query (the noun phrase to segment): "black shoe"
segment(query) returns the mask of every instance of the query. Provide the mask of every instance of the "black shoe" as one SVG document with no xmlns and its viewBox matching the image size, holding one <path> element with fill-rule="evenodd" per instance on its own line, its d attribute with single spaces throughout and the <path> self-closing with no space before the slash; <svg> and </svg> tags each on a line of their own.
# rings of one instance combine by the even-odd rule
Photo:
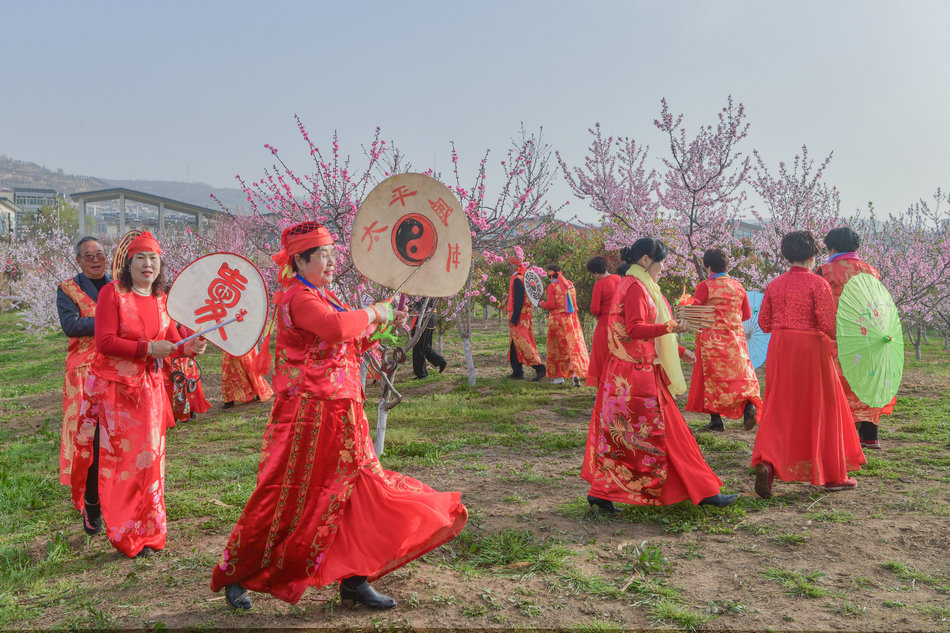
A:
<svg viewBox="0 0 950 633">
<path fill-rule="evenodd" d="M 711 431 L 715 431 L 720 432 L 724 431 L 724 424 L 720 414 L 710 414 L 710 423 L 702 430 Z"/>
<path fill-rule="evenodd" d="M 438 370 L 440 374 L 444 371 L 447 365 L 447 361 L 443 360 L 438 366 Z"/>
<path fill-rule="evenodd" d="M 138 558 L 146 558 L 150 556 L 156 552 L 152 547 L 145 546 L 133 557 Z"/>
<path fill-rule="evenodd" d="M 82 514 L 83 528 L 86 534 L 91 536 L 103 532 L 104 526 L 101 511 L 99 503 L 92 504 L 84 500 L 84 510 Z"/>
<path fill-rule="evenodd" d="M 252 399 L 251 402 L 260 401 L 260 397 L 259 395 L 255 395 Z"/>
<path fill-rule="evenodd" d="M 223 409 L 227 409 L 231 408 L 235 405 L 235 401 L 230 401 L 223 403 L 221 407 Z"/>
<path fill-rule="evenodd" d="M 546 377 L 546 366 L 543 364 L 532 367 L 536 370 L 536 376 L 530 380 L 535 382 L 539 382 Z"/>
<path fill-rule="evenodd" d="M 351 589 L 346 587 L 341 583 L 340 588 L 340 597 L 342 602 L 356 603 L 360 603 L 370 608 L 382 610 L 392 608 L 396 606 L 396 601 L 390 597 L 376 591 L 368 582 L 365 581 L 356 587 Z"/>
<path fill-rule="evenodd" d="M 427 378 L 429 376 L 426 374 L 424 375 L 415 375 L 414 378 L 416 380 L 422 380 Z"/>
<path fill-rule="evenodd" d="M 743 415 L 744 423 L 743 428 L 746 430 L 751 430 L 757 425 L 757 407 L 752 402 L 748 402 L 745 406 Z"/>
<path fill-rule="evenodd" d="M 612 502 L 612 501 L 588 495 L 587 500 L 591 507 L 596 507 L 605 512 L 610 513 L 616 513 L 617 509 Z"/>
<path fill-rule="evenodd" d="M 238 583 L 230 583 L 225 588 L 225 596 L 228 603 L 232 608 L 239 609 L 248 610 L 252 608 L 252 603 L 248 591 Z"/>
<path fill-rule="evenodd" d="M 513 372 L 507 376 L 507 378 L 515 380 L 521 380 L 525 379 L 525 377 L 523 373 L 519 373 Z"/>
<path fill-rule="evenodd" d="M 192 420 L 196 418 L 197 417 L 197 413 L 194 411 L 192 411 L 188 420 Z"/>
<path fill-rule="evenodd" d="M 726 495 L 718 492 L 717 494 L 706 498 L 700 501 L 697 505 L 701 506 L 706 505 L 710 505 L 720 507 L 727 506 L 733 503 L 738 498 L 738 494 L 732 494 Z"/>
</svg>

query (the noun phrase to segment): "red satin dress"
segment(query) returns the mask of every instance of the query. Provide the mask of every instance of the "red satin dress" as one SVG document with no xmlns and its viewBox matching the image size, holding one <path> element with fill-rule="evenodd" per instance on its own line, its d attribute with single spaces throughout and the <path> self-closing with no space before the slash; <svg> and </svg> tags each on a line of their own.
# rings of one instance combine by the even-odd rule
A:
<svg viewBox="0 0 950 633">
<path fill-rule="evenodd" d="M 602 370 L 608 360 L 609 354 L 607 347 L 607 322 L 611 304 L 620 280 L 618 275 L 611 274 L 596 281 L 594 285 L 590 310 L 597 320 L 590 351 L 590 360 L 585 385 L 597 387 Z"/>
<path fill-rule="evenodd" d="M 723 275 L 699 283 L 694 294 L 695 304 L 715 306 L 715 319 L 712 327 L 705 328 L 696 336 L 695 358 L 686 410 L 699 413 L 716 414 L 730 418 L 742 418 L 747 401 L 761 409 L 760 387 L 750 359 L 742 323 L 751 317 L 751 310 L 745 290 L 740 282 L 730 277 Z"/>
<path fill-rule="evenodd" d="M 95 327 L 96 354 L 86 383 L 71 482 L 73 504 L 82 511 L 88 469 L 91 463 L 95 429 L 100 427 L 98 491 L 107 536 L 114 547 L 131 558 L 147 546 L 159 551 L 166 543 L 166 516 L 164 498 L 165 431 L 172 423 L 172 413 L 162 370 L 147 353 L 148 342 L 163 339 L 177 343 L 180 337 L 165 308 L 165 295 L 143 297 L 131 291 L 122 292 L 114 280 L 102 288 L 99 294 Z"/>
<path fill-rule="evenodd" d="M 658 361 L 653 339 L 667 333 L 665 324 L 656 324 L 657 308 L 643 284 L 632 276 L 626 276 L 620 281 L 608 318 L 608 345 L 610 356 L 604 369 L 591 420 L 581 477 L 591 483 L 590 495 L 618 502 L 645 505 L 671 505 L 688 499 L 695 503 L 719 493 L 722 482 L 706 463 L 697 444 L 667 387 L 668 381 Z"/>
<path fill-rule="evenodd" d="M 337 311 L 330 301 L 340 304 L 332 294 L 323 295 L 295 280 L 278 303 L 274 385 L 277 396 L 264 435 L 256 487 L 245 507 L 212 574 L 211 587 L 214 592 L 231 583 L 240 583 L 244 588 L 270 594 L 288 603 L 297 603 L 308 586 L 324 586 L 350 576 L 367 576 L 370 582 L 454 538 L 466 523 L 467 512 L 458 492 L 438 492 L 408 476 L 382 469 L 374 450 L 364 412 L 359 366 L 361 354 L 374 344 L 366 336 L 372 332 L 366 311 Z"/>
<path fill-rule="evenodd" d="M 857 253 L 843 253 L 830 262 L 823 264 L 816 272 L 830 283 L 834 301 L 835 312 L 837 312 L 838 301 L 848 280 L 855 275 L 862 273 L 870 274 L 880 280 L 880 274 L 876 269 L 863 261 Z M 836 368 L 852 414 L 852 418 L 855 423 L 866 421 L 878 425 L 882 415 L 890 415 L 896 403 L 896 397 L 883 407 L 872 407 L 864 403 L 855 395 L 843 373 L 837 354 L 837 348 L 835 344 L 833 351 Z"/>
<path fill-rule="evenodd" d="M 523 364 L 534 367 L 542 363 L 534 337 L 533 328 L 533 319 L 532 315 L 533 307 L 525 293 L 517 325 L 511 325 L 510 319 L 514 312 L 514 291 L 515 283 L 520 282 L 524 287 L 524 271 L 518 271 L 510 278 L 507 308 L 509 317 L 510 339 L 514 345 L 518 361 Z"/>
<path fill-rule="evenodd" d="M 546 292 L 546 299 L 539 304 L 542 308 L 549 311 L 548 327 L 546 345 L 546 362 L 547 376 L 551 378 L 568 378 L 572 376 L 582 379 L 588 375 L 589 357 L 585 339 L 577 314 L 577 306 L 576 291 L 572 283 L 559 272 L 557 280 L 548 285 Z M 568 305 L 572 311 L 568 313 Z"/>
<path fill-rule="evenodd" d="M 88 375 L 89 368 L 95 355 L 95 341 L 93 336 L 69 337 L 63 385 L 63 420 L 61 432 L 60 469 L 60 484 L 71 485 L 71 476 L 81 409 L 83 400 L 83 387 Z M 96 301 L 87 295 L 72 278 L 59 284 L 63 291 L 78 307 L 80 318 L 96 317 Z"/>
<path fill-rule="evenodd" d="M 790 271 L 774 279 L 766 288 L 759 315 L 759 325 L 764 332 L 771 334 L 766 361 L 766 382 L 763 408 L 760 412 L 751 465 L 766 462 L 772 465 L 776 478 L 786 481 L 803 481 L 818 485 L 844 482 L 849 471 L 859 470 L 865 459 L 832 356 L 832 338 L 835 333 L 835 307 L 831 289 L 827 281 L 803 267 L 793 266 Z"/>
<path fill-rule="evenodd" d="M 253 350 L 240 357 L 232 356 L 226 352 L 222 352 L 222 397 L 225 402 L 236 402 L 240 403 L 249 402 L 256 396 L 263 402 L 269 400 L 273 395 L 273 390 L 264 377 L 258 370 L 259 361 L 257 352 Z"/>
</svg>

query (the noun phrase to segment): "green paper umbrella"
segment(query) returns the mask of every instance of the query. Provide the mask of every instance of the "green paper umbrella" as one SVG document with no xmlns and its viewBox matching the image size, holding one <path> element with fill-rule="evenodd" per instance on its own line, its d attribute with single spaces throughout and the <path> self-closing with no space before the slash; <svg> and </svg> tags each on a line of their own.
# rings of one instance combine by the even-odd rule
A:
<svg viewBox="0 0 950 633">
<path fill-rule="evenodd" d="M 896 395 L 901 381 L 904 361 L 904 348 L 902 330 L 896 307 L 889 293 L 882 283 L 870 274 L 862 273 L 849 278 L 839 299 L 837 315 L 837 337 L 838 357 L 845 376 L 852 390 L 862 402 L 872 407 L 883 407 Z"/>
</svg>

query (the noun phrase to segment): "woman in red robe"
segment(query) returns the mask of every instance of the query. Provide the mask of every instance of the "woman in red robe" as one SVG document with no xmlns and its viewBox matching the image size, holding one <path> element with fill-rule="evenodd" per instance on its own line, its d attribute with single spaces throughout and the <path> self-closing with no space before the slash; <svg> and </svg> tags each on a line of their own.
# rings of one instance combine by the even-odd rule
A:
<svg viewBox="0 0 950 633">
<path fill-rule="evenodd" d="M 686 410 L 710 415 L 710 423 L 705 429 L 713 431 L 724 431 L 722 416 L 733 419 L 743 417 L 746 431 L 755 427 L 757 409 L 762 406 L 759 384 L 749 356 L 743 325 L 752 315 L 746 291 L 740 282 L 727 275 L 728 257 L 722 249 L 715 248 L 705 251 L 703 259 L 708 278 L 698 284 L 693 297 L 695 304 L 715 306 L 714 325 L 700 331 L 696 338 L 695 354 L 698 359 L 694 365 Z"/>
<path fill-rule="evenodd" d="M 127 259 L 118 280 L 106 285 L 99 293 L 95 326 L 96 354 L 86 383 L 71 484 L 73 504 L 83 513 L 83 528 L 90 535 L 104 529 L 114 547 L 130 557 L 145 556 L 164 547 L 166 540 L 166 519 L 164 495 L 165 430 L 173 421 L 160 360 L 171 355 L 180 336 L 166 310 L 160 246 L 150 233 L 146 232 L 129 243 Z M 186 344 L 186 353 L 202 353 L 206 344 L 195 341 Z"/>
<path fill-rule="evenodd" d="M 856 251 L 860 246 L 860 238 L 855 231 L 847 227 L 840 227 L 831 230 L 823 239 L 831 257 L 816 272 L 829 282 L 832 291 L 836 314 L 838 301 L 848 280 L 855 275 L 865 273 L 880 279 L 880 274 L 876 269 L 863 261 Z M 833 353 L 835 365 L 850 408 L 853 421 L 857 424 L 860 443 L 863 449 L 880 449 L 881 445 L 878 436 L 878 425 L 882 415 L 890 415 L 896 402 L 896 398 L 882 408 L 872 407 L 864 403 L 855 395 L 843 373 L 835 346 Z"/>
<path fill-rule="evenodd" d="M 240 357 L 232 356 L 226 352 L 222 352 L 222 395 L 224 402 L 222 408 L 226 409 L 234 406 L 235 402 L 244 403 L 256 400 L 267 401 L 273 396 L 273 390 L 264 377 L 258 370 L 259 361 L 258 359 L 259 353 L 253 350 Z"/>
<path fill-rule="evenodd" d="M 591 313 L 597 318 L 597 323 L 595 328 L 591 348 L 589 366 L 585 385 L 598 387 L 601 373 L 609 355 L 607 347 L 607 324 L 610 307 L 621 279 L 619 275 L 608 273 L 607 260 L 601 256 L 597 256 L 590 259 L 587 264 L 587 269 L 595 278 L 590 309 Z"/>
<path fill-rule="evenodd" d="M 613 501 L 643 505 L 671 505 L 688 499 L 698 505 L 729 505 L 738 495 L 725 495 L 720 492 L 721 481 L 705 462 L 698 446 L 673 398 L 686 390 L 678 355 L 693 357 L 676 343 L 675 334 L 686 330 L 686 324 L 677 324 L 671 317 L 671 311 L 657 284 L 668 249 L 662 241 L 645 236 L 620 253 L 631 265 L 618 287 L 608 318 L 608 343 L 610 357 L 604 369 L 591 420 L 582 472 L 583 478 L 592 484 L 587 502 L 608 512 L 616 511 Z"/>
<path fill-rule="evenodd" d="M 577 300 L 574 285 L 564 275 L 559 265 L 552 264 L 547 267 L 548 274 L 551 281 L 546 290 L 546 299 L 540 303 L 540 307 L 549 311 L 548 327 L 546 343 L 546 360 L 547 376 L 553 378 L 552 384 L 562 384 L 566 378 L 573 377 L 573 386 L 579 386 L 588 373 L 589 357 L 585 339 L 577 314 Z"/>
<path fill-rule="evenodd" d="M 848 477 L 848 471 L 858 470 L 865 460 L 832 356 L 832 341 L 835 335 L 835 307 L 830 285 L 821 277 L 811 273 L 819 247 L 813 235 L 806 231 L 795 231 L 784 236 L 781 243 L 781 253 L 791 264 L 790 271 L 771 281 L 765 290 L 758 321 L 763 332 L 772 334 L 767 352 L 765 396 L 751 462 L 756 474 L 755 491 L 763 498 L 771 497 L 773 478 L 785 481 L 805 481 L 832 491 L 856 488 L 857 480 Z"/>
<path fill-rule="evenodd" d="M 546 376 L 546 368 L 542 361 L 535 342 L 533 328 L 532 306 L 526 292 L 524 277 L 527 269 L 518 257 L 510 257 L 507 262 L 511 275 L 507 300 L 510 340 L 508 358 L 513 372 L 507 376 L 512 379 L 524 379 L 523 365 L 526 364 L 534 368 L 536 373 L 532 381 L 541 381 Z"/>
<path fill-rule="evenodd" d="M 406 313 L 392 310 L 390 301 L 351 311 L 329 289 L 336 263 L 331 234 L 318 223 L 306 222 L 284 230 L 281 238 L 282 250 L 274 257 L 289 285 L 275 301 L 278 310 L 274 381 L 277 396 L 264 435 L 256 487 L 245 507 L 212 574 L 211 590 L 225 589 L 226 600 L 233 608 L 252 608 L 247 589 L 267 593 L 295 605 L 308 586 L 323 586 L 340 581 L 340 599 L 378 609 L 392 608 L 396 601 L 375 591 L 369 583 L 454 538 L 462 528 L 468 516 L 458 492 L 439 493 L 409 476 L 383 470 L 374 450 L 363 409 L 364 398 L 360 378 L 360 357 L 369 347 L 377 324 L 404 325 Z"/>
</svg>

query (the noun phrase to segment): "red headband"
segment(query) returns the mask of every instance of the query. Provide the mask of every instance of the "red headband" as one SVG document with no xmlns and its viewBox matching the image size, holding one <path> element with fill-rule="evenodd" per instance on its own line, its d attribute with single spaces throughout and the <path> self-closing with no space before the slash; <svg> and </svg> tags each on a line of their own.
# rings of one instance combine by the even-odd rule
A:
<svg viewBox="0 0 950 633">
<path fill-rule="evenodd" d="M 312 248 L 332 244 L 333 240 L 328 230 L 324 227 L 314 222 L 304 222 L 285 229 L 281 236 L 281 243 L 283 248 L 279 252 L 272 256 L 272 260 L 280 267 L 289 265 L 291 257 Z"/>
<path fill-rule="evenodd" d="M 161 249 L 158 242 L 150 232 L 146 231 L 135 238 L 129 243 L 126 254 L 130 257 L 139 252 L 153 252 L 161 256 Z"/>
</svg>

